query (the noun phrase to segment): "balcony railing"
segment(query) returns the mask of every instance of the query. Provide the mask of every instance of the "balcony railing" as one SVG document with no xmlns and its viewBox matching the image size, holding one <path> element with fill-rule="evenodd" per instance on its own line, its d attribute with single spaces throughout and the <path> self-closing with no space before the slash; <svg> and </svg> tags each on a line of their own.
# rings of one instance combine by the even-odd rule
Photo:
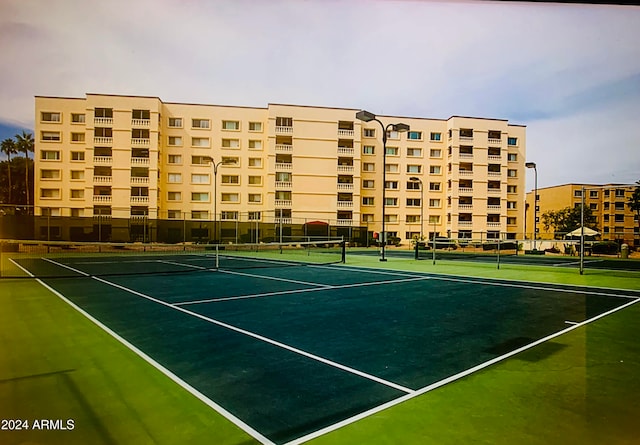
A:
<svg viewBox="0 0 640 445">
<path fill-rule="evenodd" d="M 290 134 L 293 133 L 293 127 L 291 126 L 276 126 L 275 129 L 276 133 L 286 134 Z"/>
<path fill-rule="evenodd" d="M 150 144 L 150 139 L 148 138 L 132 138 L 131 141 L 131 145 L 136 146 L 149 146 Z"/>
<path fill-rule="evenodd" d="M 131 179 L 130 183 L 133 184 L 148 184 L 149 182 L 149 177 L 140 177 L 132 176 Z"/>
<path fill-rule="evenodd" d="M 96 183 L 103 183 L 101 184 L 107 183 L 111 183 L 112 181 L 112 176 L 99 176 L 94 175 L 93 178 L 93 182 Z"/>
<path fill-rule="evenodd" d="M 459 153 L 459 157 L 461 158 L 472 159 L 473 157 L 473 153 Z"/>
<path fill-rule="evenodd" d="M 461 210 L 472 210 L 473 206 L 472 204 L 459 204 L 458 207 Z"/>
<path fill-rule="evenodd" d="M 93 202 L 102 203 L 110 203 L 112 200 L 112 195 L 94 195 L 93 198 Z"/>
<path fill-rule="evenodd" d="M 473 222 L 468 220 L 459 220 L 458 223 L 459 226 L 472 226 Z"/>
<path fill-rule="evenodd" d="M 351 219 L 338 219 L 337 221 L 337 225 L 340 226 L 352 226 L 353 224 L 353 220 Z"/>
<path fill-rule="evenodd" d="M 113 138 L 111 137 L 94 137 L 94 144 L 99 145 L 105 145 L 109 146 L 113 144 Z"/>
<path fill-rule="evenodd" d="M 105 117 L 94 117 L 94 123 L 96 124 L 105 125 L 112 125 L 113 123 L 113 118 Z"/>
<path fill-rule="evenodd" d="M 292 205 L 292 200 L 288 200 L 276 199 L 275 202 L 275 206 L 278 208 L 290 208 Z"/>
<path fill-rule="evenodd" d="M 487 222 L 487 227 L 493 228 L 497 228 L 501 226 L 501 223 L 499 222 Z"/>
<path fill-rule="evenodd" d="M 462 176 L 473 176 L 473 170 L 459 170 L 459 175 Z"/>
<path fill-rule="evenodd" d="M 150 202 L 149 201 L 149 196 L 131 196 L 130 202 L 133 204 L 146 203 Z"/>
<path fill-rule="evenodd" d="M 346 173 L 350 173 L 354 172 L 354 166 L 352 165 L 338 165 L 337 167 L 337 171 L 339 172 Z"/>
<path fill-rule="evenodd" d="M 488 143 L 491 144 L 501 144 L 502 140 L 501 139 L 493 138 L 488 138 Z"/>
<path fill-rule="evenodd" d="M 93 163 L 96 164 L 112 164 L 113 158 L 110 156 L 94 156 L 93 159 Z"/>
<path fill-rule="evenodd" d="M 132 126 L 141 127 L 149 127 L 150 125 L 150 119 L 132 119 L 131 124 Z"/>
<path fill-rule="evenodd" d="M 354 135 L 354 130 L 342 129 L 338 129 L 338 136 L 342 136 L 353 137 Z"/>
<path fill-rule="evenodd" d="M 488 171 L 488 176 L 497 177 L 501 176 L 502 173 L 499 171 Z"/>
<path fill-rule="evenodd" d="M 276 144 L 275 146 L 276 152 L 279 152 L 288 153 L 293 151 L 293 147 L 292 144 Z"/>
<path fill-rule="evenodd" d="M 460 193 L 471 193 L 473 192 L 473 188 L 471 187 L 459 187 L 459 189 L 458 189 Z"/>
<path fill-rule="evenodd" d="M 491 194 L 499 194 L 501 193 L 501 189 L 499 188 L 488 188 L 488 193 Z"/>
<path fill-rule="evenodd" d="M 280 163 L 276 162 L 275 165 L 275 169 L 278 170 L 292 170 L 292 163 Z"/>
<path fill-rule="evenodd" d="M 338 183 L 337 185 L 337 189 L 340 190 L 353 190 L 354 188 L 354 184 L 352 183 Z"/>
<path fill-rule="evenodd" d="M 502 157 L 501 155 L 488 155 L 488 160 L 501 161 Z"/>
<path fill-rule="evenodd" d="M 352 208 L 353 206 L 353 201 L 337 201 L 337 207 L 340 208 Z"/>
<path fill-rule="evenodd" d="M 501 208 L 501 206 L 499 205 L 487 205 L 487 209 L 490 210 L 500 210 Z"/>
<path fill-rule="evenodd" d="M 292 181 L 276 181 L 275 184 L 276 188 L 281 189 L 286 189 L 290 190 L 292 187 Z"/>
<path fill-rule="evenodd" d="M 292 218 L 285 217 L 279 218 L 281 217 L 277 217 L 276 216 L 275 221 L 277 224 L 292 224 Z"/>
<path fill-rule="evenodd" d="M 136 165 L 149 165 L 150 161 L 150 158 L 146 157 L 132 157 L 131 160 L 131 164 Z"/>
<path fill-rule="evenodd" d="M 459 140 L 464 141 L 473 141 L 473 136 L 461 136 L 460 135 Z"/>
<path fill-rule="evenodd" d="M 352 147 L 340 147 L 339 145 L 338 150 L 338 154 L 341 155 L 354 155 L 354 148 Z"/>
</svg>

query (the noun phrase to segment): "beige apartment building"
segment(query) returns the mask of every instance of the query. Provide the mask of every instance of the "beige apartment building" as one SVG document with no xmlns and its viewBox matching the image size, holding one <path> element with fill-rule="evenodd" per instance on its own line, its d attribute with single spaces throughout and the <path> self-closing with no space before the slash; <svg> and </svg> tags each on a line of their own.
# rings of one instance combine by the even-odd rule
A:
<svg viewBox="0 0 640 445">
<path fill-rule="evenodd" d="M 195 237 L 224 240 L 234 222 L 236 239 L 239 231 L 255 231 L 259 240 L 260 224 L 276 225 L 281 235 L 287 226 L 326 226 L 329 233 L 350 235 L 355 228 L 364 238 L 382 230 L 382 200 L 385 187 L 385 226 L 388 235 L 400 237 L 405 243 L 419 234 L 471 238 L 520 238 L 524 233 L 525 127 L 504 120 L 453 116 L 445 120 L 396 116 L 378 116 L 384 124 L 403 122 L 411 127 L 409 132 L 388 132 L 385 180 L 383 184 L 384 156 L 381 124 L 357 120 L 356 109 L 270 104 L 265 108 L 163 102 L 160 98 L 93 94 L 81 98 L 35 97 L 36 127 L 35 183 L 36 213 L 48 217 L 47 238 L 95 237 L 97 219 L 102 240 L 138 240 L 142 229 L 145 240 L 159 240 L 163 229 L 146 227 L 150 221 L 167 221 L 186 242 Z M 77 219 L 78 223 L 55 226 L 50 220 Z M 223 229 L 205 223 L 216 219 Z M 239 228 L 238 223 L 249 223 L 246 229 Z M 93 220 L 90 226 L 79 222 Z"/>
<path fill-rule="evenodd" d="M 581 205 L 583 186 L 585 190 L 585 207 L 589 207 L 596 218 L 596 224 L 602 240 L 617 240 L 633 246 L 640 246 L 637 215 L 626 205 L 636 187 L 617 184 L 576 184 L 572 183 L 538 189 L 537 229 L 540 239 L 553 239 L 554 235 L 552 228 L 545 230 L 542 220 L 542 215 L 546 212 L 559 210 L 569 207 L 577 207 Z M 527 233 L 532 234 L 534 225 L 534 192 L 528 192 L 526 196 L 526 215 Z"/>
</svg>

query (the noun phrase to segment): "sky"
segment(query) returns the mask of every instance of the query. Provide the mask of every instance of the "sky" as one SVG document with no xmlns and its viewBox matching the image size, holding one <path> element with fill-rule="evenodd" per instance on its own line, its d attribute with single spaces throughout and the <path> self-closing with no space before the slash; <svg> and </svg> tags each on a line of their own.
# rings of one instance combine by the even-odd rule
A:
<svg viewBox="0 0 640 445">
<path fill-rule="evenodd" d="M 640 179 L 640 9 L 633 6 L 483 1 L 371 0 L 0 0 L 0 129 L 34 128 L 34 95 L 80 97 L 88 93 L 158 96 L 164 101 L 266 107 L 268 103 L 278 103 L 366 109 L 380 115 L 445 118 L 455 115 L 505 119 L 527 127 L 527 160 L 537 163 L 539 188 L 567 183 L 633 183 Z M 533 189 L 533 171 L 527 170 L 527 190 Z"/>
</svg>

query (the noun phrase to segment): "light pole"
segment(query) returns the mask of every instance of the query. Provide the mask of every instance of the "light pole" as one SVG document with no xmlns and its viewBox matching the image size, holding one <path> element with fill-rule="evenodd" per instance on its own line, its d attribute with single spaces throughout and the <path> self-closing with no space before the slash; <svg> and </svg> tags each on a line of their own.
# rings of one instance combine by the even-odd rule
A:
<svg viewBox="0 0 640 445">
<path fill-rule="evenodd" d="M 213 190 L 213 235 L 217 244 L 219 241 L 217 235 L 217 188 L 217 174 L 219 166 L 229 164 L 224 161 L 220 161 L 216 163 L 214 159 L 210 156 L 203 156 L 203 159 L 209 161 L 213 168 L 214 173 Z"/>
<path fill-rule="evenodd" d="M 528 162 L 524 164 L 526 168 L 534 168 L 534 223 L 533 246 L 533 250 L 536 251 L 537 223 L 537 210 L 538 208 L 537 203 L 538 199 L 537 186 L 537 166 L 535 162 Z"/>
<path fill-rule="evenodd" d="M 385 227 L 386 204 L 385 200 L 386 198 L 385 187 L 386 179 L 386 151 L 387 133 L 390 128 L 394 131 L 402 132 L 407 131 L 410 129 L 409 125 L 402 123 L 384 125 L 379 119 L 377 119 L 375 114 L 362 110 L 356 113 L 356 118 L 364 122 L 377 121 L 380 125 L 383 132 L 382 136 L 383 146 L 383 169 L 382 192 L 382 227 L 381 254 L 380 261 L 386 261 L 385 253 L 385 249 L 387 238 Z"/>
<path fill-rule="evenodd" d="M 423 237 L 423 231 L 424 211 L 423 213 L 424 206 L 424 202 L 423 183 L 421 179 L 417 177 L 410 177 L 409 179 L 412 181 L 421 183 L 420 184 L 421 199 L 420 212 L 421 210 L 420 217 L 420 241 L 422 241 Z"/>
</svg>

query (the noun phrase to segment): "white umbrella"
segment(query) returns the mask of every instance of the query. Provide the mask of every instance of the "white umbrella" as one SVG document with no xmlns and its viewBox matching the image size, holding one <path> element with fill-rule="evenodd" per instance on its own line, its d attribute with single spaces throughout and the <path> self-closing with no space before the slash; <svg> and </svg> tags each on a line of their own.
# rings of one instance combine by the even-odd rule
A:
<svg viewBox="0 0 640 445">
<path fill-rule="evenodd" d="M 566 234 L 565 236 L 576 237 L 580 237 L 582 234 L 582 228 L 578 228 Z M 600 233 L 594 230 L 587 227 L 584 227 L 584 236 L 595 236 L 600 234 Z"/>
</svg>

